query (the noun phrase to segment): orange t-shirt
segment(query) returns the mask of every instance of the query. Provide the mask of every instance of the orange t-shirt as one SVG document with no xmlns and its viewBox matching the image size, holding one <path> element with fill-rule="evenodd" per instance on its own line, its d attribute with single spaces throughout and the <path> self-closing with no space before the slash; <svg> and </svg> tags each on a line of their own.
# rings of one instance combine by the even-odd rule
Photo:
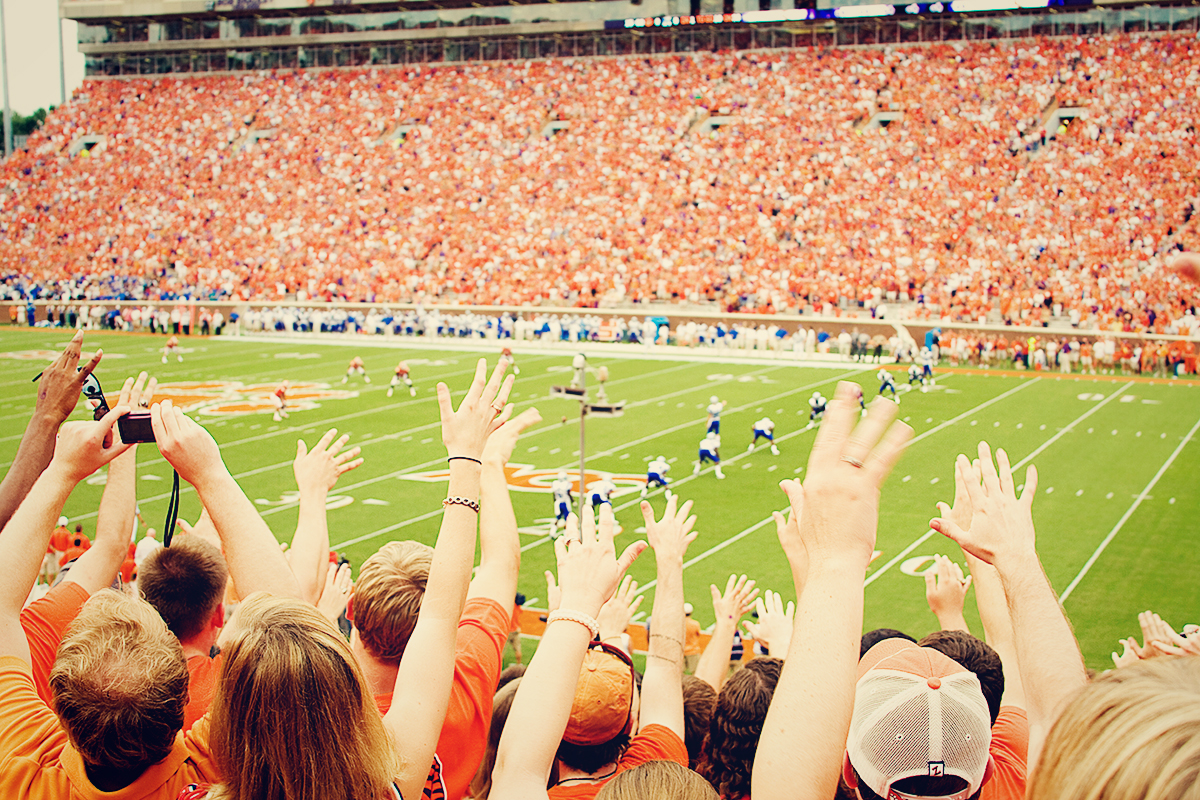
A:
<svg viewBox="0 0 1200 800">
<path fill-rule="evenodd" d="M 185 709 L 184 732 L 188 730 L 207 713 L 213 698 L 224 656 L 219 653 L 215 659 L 204 655 L 192 656 L 186 660 L 189 673 L 189 700 Z"/>
<path fill-rule="evenodd" d="M 71 539 L 69 530 L 64 526 L 57 526 L 53 532 L 50 539 L 50 546 L 57 552 L 64 552 L 70 545 Z"/>
<path fill-rule="evenodd" d="M 605 783 L 617 774 L 634 768 L 651 761 L 667 760 L 676 762 L 685 767 L 689 765 L 688 754 L 683 741 L 676 733 L 661 725 L 649 725 L 641 730 L 631 741 L 618 763 L 615 772 L 602 782 L 572 782 L 572 785 L 562 785 L 551 787 L 548 791 L 550 800 L 593 800 Z"/>
<path fill-rule="evenodd" d="M 45 595 L 21 611 L 20 620 L 29 646 L 31 657 L 31 673 L 37 694 L 48 706 L 51 701 L 51 694 L 48 684 L 48 677 L 55 660 L 57 649 L 68 626 L 75 618 L 90 595 L 81 585 L 65 579 Z"/>
<path fill-rule="evenodd" d="M 1002 706 L 996 721 L 992 728 L 990 751 L 994 764 L 994 769 L 990 780 L 983 786 L 980 800 L 1021 800 L 1025 797 L 1027 780 L 1027 763 L 1029 739 L 1029 725 L 1026 710 L 1017 707 Z"/>
<path fill-rule="evenodd" d="M 218 776 L 208 744 L 208 721 L 203 721 L 187 734 L 178 734 L 169 756 L 152 766 L 132 784 L 115 792 L 105 793 L 95 788 L 87 776 L 81 757 L 71 745 L 56 715 L 37 695 L 29 664 L 15 656 L 0 657 L 0 749 L 0 798 L 68 798 L 78 800 L 175 800 L 190 783 L 217 782 Z"/>
<path fill-rule="evenodd" d="M 501 670 L 501 657 L 510 629 L 511 611 L 493 600 L 474 598 L 467 601 L 458 628 L 455 661 L 455 670 L 447 712 L 436 751 L 445 760 L 441 767 L 446 799 L 458 800 L 464 796 L 483 758 L 492 714 L 493 699 Z M 376 695 L 375 700 L 381 714 L 386 714 L 392 703 L 392 693 Z"/>
<path fill-rule="evenodd" d="M 689 617 L 685 620 L 685 639 L 684 656 L 698 655 L 702 654 L 703 650 L 701 643 L 701 625 L 695 620 Z"/>
</svg>

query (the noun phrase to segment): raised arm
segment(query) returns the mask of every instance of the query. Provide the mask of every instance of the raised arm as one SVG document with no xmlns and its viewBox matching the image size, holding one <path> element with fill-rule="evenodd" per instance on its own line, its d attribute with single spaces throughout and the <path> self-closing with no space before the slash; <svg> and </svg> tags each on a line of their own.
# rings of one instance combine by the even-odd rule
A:
<svg viewBox="0 0 1200 800">
<path fill-rule="evenodd" d="M 480 492 L 480 463 L 488 437 L 507 421 L 513 409 L 505 404 L 512 385 L 511 377 L 502 383 L 504 363 L 497 367 L 486 384 L 486 360 L 480 359 L 473 384 L 456 412 L 452 407 L 449 390 L 443 382 L 437 385 L 443 440 L 449 454 L 449 477 L 448 496 L 418 619 L 399 665 L 392 705 L 383 720 L 402 760 L 402 773 L 396 780 L 403 797 L 420 797 L 446 713 L 453 676 L 457 628 L 465 602 L 475 550 L 478 510 L 458 501 L 476 502 Z"/>
<path fill-rule="evenodd" d="M 1087 684 L 1081 653 L 1055 593 L 1042 568 L 1036 552 L 1031 506 L 1037 485 L 1037 469 L 1029 466 L 1022 495 L 1017 498 L 1007 455 L 1003 450 L 997 450 L 998 469 L 987 443 L 979 443 L 981 481 L 972 479 L 971 465 L 964 455 L 958 458 L 956 466 L 968 488 L 973 509 L 970 529 L 964 530 L 951 519 L 945 504 L 939 505 L 944 516 L 932 520 L 931 527 L 959 543 L 967 552 L 996 567 L 1011 615 L 1015 646 L 1025 693 L 1030 726 L 1028 769 L 1031 775 L 1050 727 L 1076 690 Z"/>
<path fill-rule="evenodd" d="M 98 422 L 79 422 L 63 425 L 60 430 L 54 456 L 50 464 L 37 480 L 0 535 L 0 563 L 5 564 L 6 578 L 0 584 L 0 656 L 17 656 L 28 662 L 30 658 L 27 640 L 20 623 L 20 614 L 24 602 L 37 578 L 55 522 L 71 492 L 80 481 L 127 449 L 115 436 L 112 430 L 117 418 L 128 410 L 119 405 Z"/>
<path fill-rule="evenodd" d="M 695 676 L 706 682 L 719 692 L 728 674 L 734 636 L 742 616 L 750 610 L 758 593 L 754 580 L 748 580 L 746 575 L 730 575 L 723 593 L 714 585 L 709 585 L 716 619 L 712 634 L 695 670 Z"/>
<path fill-rule="evenodd" d="M 683 576 L 683 562 L 687 547 L 697 536 L 692 531 L 696 518 L 689 515 L 693 502 L 687 500 L 677 512 L 677 495 L 671 495 L 662 520 L 655 521 L 652 508 L 648 501 L 642 501 L 641 508 L 646 526 L 647 540 L 655 552 L 657 585 L 652 609 L 650 641 L 641 690 L 640 726 L 663 725 L 683 739 L 685 733 L 682 691 L 685 627 Z"/>
<path fill-rule="evenodd" d="M 786 481 L 781 484 L 791 501 L 793 517 L 799 518 L 798 542 L 786 542 L 784 548 L 795 575 L 807 575 L 796 609 L 794 630 L 782 672 L 760 736 L 752 773 L 752 792 L 755 800 L 827 800 L 836 793 L 854 701 L 855 680 L 863 615 L 863 581 L 873 553 L 877 524 L 879 490 L 912 432 L 902 423 L 891 424 L 897 412 L 895 404 L 878 399 L 857 429 L 858 405 L 851 384 L 840 383 L 812 449 L 804 482 Z M 806 558 L 807 565 L 797 564 L 797 558 Z"/>
<path fill-rule="evenodd" d="M 961 567 L 946 556 L 936 554 L 933 567 L 924 574 L 926 599 L 928 604 L 938 621 L 941 630 L 954 630 L 970 632 L 963 613 L 966 594 L 972 582 L 972 576 L 964 577 Z"/>
<path fill-rule="evenodd" d="M 614 519 L 610 505 L 601 505 L 598 533 L 589 513 L 584 516 L 581 531 L 577 516 L 570 514 L 564 535 L 554 542 L 562 593 L 560 613 L 548 622 L 545 633 L 516 693 L 499 745 L 490 796 L 491 800 L 534 800 L 547 797 L 547 782 L 569 717 L 584 656 L 592 639 L 591 630 L 580 620 L 595 619 L 607 597 L 613 593 L 622 575 L 646 546 L 642 541 L 631 544 L 617 560 L 613 540 Z"/>
<path fill-rule="evenodd" d="M 302 598 L 315 604 L 321 597 L 329 565 L 329 542 L 326 505 L 329 492 L 342 474 L 361 465 L 364 460 L 356 457 L 362 450 L 357 446 L 341 454 L 341 450 L 351 438 L 346 434 L 334 440 L 336 429 L 329 429 L 310 452 L 303 439 L 297 440 L 297 455 L 292 465 L 299 492 L 298 524 L 287 557 L 300 590 Z"/>
<path fill-rule="evenodd" d="M 480 480 L 480 500 L 482 512 L 479 526 L 480 564 L 470 585 L 468 598 L 487 598 L 510 610 L 514 602 L 520 564 L 520 545 L 517 522 L 509 494 L 506 467 L 519 436 L 529 427 L 541 421 L 540 413 L 534 407 L 505 423 L 488 438 L 482 458 L 483 463 Z"/>
<path fill-rule="evenodd" d="M 113 583 L 128 553 L 131 525 L 136 513 L 136 445 L 132 445 L 109 464 L 107 478 L 98 511 L 95 542 L 74 563 L 63 580 L 78 584 L 91 595 Z M 132 409 L 140 406 L 143 398 L 152 397 L 157 383 L 152 377 L 147 384 L 147 372 L 141 372 L 136 378 L 127 379 L 122 388 L 117 405 Z M 119 437 L 119 427 L 114 432 Z"/>
<path fill-rule="evenodd" d="M 178 472 L 181 478 L 192 484 L 219 534 L 231 577 L 240 596 L 244 597 L 256 591 L 263 591 L 283 597 L 300 597 L 299 587 L 274 536 L 225 465 L 216 442 L 208 431 L 187 416 L 168 399 L 151 407 L 151 418 L 157 444 L 162 455 Z"/>
<path fill-rule="evenodd" d="M 103 357 L 100 350 L 78 371 L 84 331 L 79 330 L 57 360 L 43 372 L 37 386 L 37 398 L 34 412 L 27 426 L 11 466 L 0 485 L 0 528 L 7 523 L 51 460 L 55 450 L 55 438 L 60 425 L 68 418 L 78 403 L 83 382 L 93 371 Z"/>
</svg>

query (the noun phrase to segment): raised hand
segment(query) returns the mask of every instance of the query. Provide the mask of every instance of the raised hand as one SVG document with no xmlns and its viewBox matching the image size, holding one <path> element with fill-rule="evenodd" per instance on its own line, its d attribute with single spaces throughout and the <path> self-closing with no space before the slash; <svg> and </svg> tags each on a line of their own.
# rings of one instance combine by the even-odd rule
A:
<svg viewBox="0 0 1200 800">
<path fill-rule="evenodd" d="M 619 637 L 626 632 L 631 620 L 644 600 L 644 596 L 637 594 L 638 584 L 631 576 L 626 575 L 614 595 L 602 606 L 597 618 L 600 631 L 599 636 L 602 641 Z"/>
<path fill-rule="evenodd" d="M 789 501 L 789 509 L 786 517 L 777 511 L 771 513 L 776 526 L 777 537 L 792 569 L 797 591 L 802 591 L 803 578 L 807 575 L 809 557 L 803 538 L 800 534 L 800 521 L 804 504 L 804 489 L 799 479 L 782 480 L 780 485 Z"/>
<path fill-rule="evenodd" d="M 944 630 L 967 630 L 963 612 L 965 598 L 972 581 L 970 575 L 965 578 L 961 567 L 946 556 L 935 555 L 933 568 L 925 573 L 924 577 L 927 602 Z"/>
<path fill-rule="evenodd" d="M 1007 455 L 1003 449 L 997 450 L 995 464 L 988 443 L 980 441 L 978 478 L 966 456 L 960 455 L 956 462 L 956 483 L 961 480 L 966 487 L 972 508 L 970 527 L 965 529 L 955 520 L 951 510 L 945 503 L 938 503 L 942 516 L 931 521 L 931 527 L 955 541 L 967 552 L 989 564 L 996 565 L 998 559 L 1035 556 L 1035 535 L 1031 511 L 1032 502 L 1037 486 L 1037 470 L 1031 464 L 1028 468 L 1023 492 L 1017 496 Z"/>
<path fill-rule="evenodd" d="M 353 588 L 350 565 L 345 563 L 340 565 L 332 564 L 328 566 L 325 582 L 317 606 L 318 610 L 325 616 L 336 624 L 341 615 L 346 611 Z"/>
<path fill-rule="evenodd" d="M 561 604 L 562 597 L 560 587 L 558 586 L 555 574 L 549 570 L 545 570 L 544 575 L 547 585 L 547 596 L 546 600 L 548 612 L 552 612 L 558 609 Z M 570 518 L 568 518 L 568 523 L 570 522 Z"/>
<path fill-rule="evenodd" d="M 871 406 L 867 417 L 856 426 L 859 416 L 853 383 L 840 382 L 810 454 L 804 483 L 784 488 L 792 502 L 792 514 L 800 520 L 800 533 L 811 563 L 852 563 L 865 569 L 873 554 L 878 520 L 878 504 L 880 487 L 898 459 L 912 432 L 906 424 L 893 422 L 898 410 L 894 403 L 878 399 Z"/>
<path fill-rule="evenodd" d="M 661 520 L 655 521 L 652 507 L 648 501 L 642 501 L 640 505 L 645 523 L 647 539 L 650 547 L 655 550 L 656 558 L 677 558 L 681 561 L 688 547 L 696 538 L 698 534 L 691 531 L 696 521 L 696 516 L 688 516 L 692 506 L 692 501 L 688 500 L 677 510 L 678 495 L 671 495 Z"/>
<path fill-rule="evenodd" d="M 98 421 L 64 423 L 59 430 L 52 463 L 63 469 L 67 476 L 77 482 L 82 480 L 126 451 L 131 446 L 121 442 L 114 428 L 118 418 L 128 412 L 128 408 L 119 405 Z"/>
<path fill-rule="evenodd" d="M 35 416 L 50 417 L 56 426 L 68 418 L 78 403 L 83 383 L 99 364 L 104 352 L 98 349 L 91 359 L 77 372 L 82 350 L 83 331 L 79 329 L 56 361 L 42 373 L 38 386 Z"/>
<path fill-rule="evenodd" d="M 1200 253 L 1192 252 L 1183 252 L 1178 254 L 1168 266 L 1168 268 L 1190 282 L 1200 284 Z"/>
<path fill-rule="evenodd" d="M 582 522 L 573 514 L 569 516 L 564 535 L 554 542 L 558 566 L 558 580 L 561 590 L 561 609 L 579 611 L 594 617 L 606 601 L 614 594 L 624 573 L 647 545 L 640 541 L 629 545 L 618 559 L 615 554 L 614 533 L 615 521 L 611 507 L 604 503 L 600 510 L 600 523 L 598 528 L 590 513 L 585 513 Z"/>
<path fill-rule="evenodd" d="M 759 593 L 754 580 L 748 580 L 745 574 L 739 575 L 730 575 L 723 593 L 714 585 L 710 585 L 710 589 L 714 611 L 717 620 L 730 620 L 736 625 L 737 621 L 754 607 L 754 602 Z"/>
<path fill-rule="evenodd" d="M 443 442 L 451 458 L 460 456 L 480 461 L 489 436 L 506 422 L 512 413 L 512 406 L 505 405 L 513 384 L 512 376 L 502 379 L 508 362 L 502 359 L 487 380 L 486 359 L 480 359 L 472 385 L 457 410 L 453 408 L 449 388 L 442 382 L 437 383 L 437 396 L 441 418 Z"/>
<path fill-rule="evenodd" d="M 207 479 L 228 474 L 216 442 L 207 430 L 187 416 L 168 399 L 151 406 L 151 420 L 157 444 L 162 455 L 179 474 L 181 478 L 195 486 Z"/>
<path fill-rule="evenodd" d="M 361 451 L 361 447 L 355 447 L 343 453 L 339 451 L 349 442 L 350 434 L 345 434 L 334 440 L 337 430 L 329 429 L 310 452 L 303 439 L 297 440 L 297 455 L 292 465 L 300 493 L 326 493 L 332 489 L 341 475 L 363 464 L 363 458 L 356 458 Z"/>
<path fill-rule="evenodd" d="M 483 460 L 488 463 L 502 466 L 508 463 L 514 448 L 520 436 L 525 430 L 541 421 L 541 416 L 536 408 L 530 408 L 513 418 L 506 420 L 489 435 L 483 453 Z M 505 411 L 511 413 L 509 409 Z"/>
<path fill-rule="evenodd" d="M 777 657 L 782 658 L 786 655 L 790 646 L 794 625 L 795 604 L 791 601 L 784 607 L 781 594 L 769 590 L 755 602 L 759 618 L 757 623 L 748 621 L 743 624 L 749 636 L 774 652 Z"/>
</svg>

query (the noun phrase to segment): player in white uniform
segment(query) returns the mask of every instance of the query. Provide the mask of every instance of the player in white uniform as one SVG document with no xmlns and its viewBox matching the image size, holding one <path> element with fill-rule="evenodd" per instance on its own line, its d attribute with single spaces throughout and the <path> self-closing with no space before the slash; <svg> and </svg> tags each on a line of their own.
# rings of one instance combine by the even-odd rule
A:
<svg viewBox="0 0 1200 800">
<path fill-rule="evenodd" d="M 720 464 L 719 448 L 720 444 L 720 436 L 710 431 L 700 443 L 699 448 L 699 459 L 694 466 L 693 475 L 698 475 L 704 463 L 711 462 L 715 465 L 714 471 L 718 479 L 725 479 Z"/>
<path fill-rule="evenodd" d="M 274 421 L 279 422 L 288 418 L 288 414 L 286 410 L 286 393 L 290 385 L 289 380 L 283 380 L 276 388 L 270 397 L 275 408 L 273 416 Z"/>
<path fill-rule="evenodd" d="M 162 363 L 166 364 L 170 355 L 175 355 L 178 362 L 182 362 L 182 356 L 179 350 L 179 341 L 177 337 L 173 335 L 168 339 L 162 351 Z"/>
<path fill-rule="evenodd" d="M 807 427 L 810 428 L 814 427 L 818 421 L 822 419 L 825 412 L 828 400 L 818 391 L 815 391 L 809 401 L 810 409 L 810 421 Z"/>
<path fill-rule="evenodd" d="M 612 481 L 610 475 L 602 474 L 600 480 L 590 485 L 589 490 L 589 497 L 590 503 L 593 509 L 603 504 L 607 503 L 611 505 L 610 499 L 612 493 L 616 490 L 616 486 Z"/>
<path fill-rule="evenodd" d="M 387 392 L 388 397 L 392 396 L 395 387 L 402 383 L 408 387 L 411 397 L 416 397 L 416 390 L 409 373 L 409 368 L 405 361 L 400 361 L 396 367 Z"/>
<path fill-rule="evenodd" d="M 768 417 L 764 417 L 753 424 L 752 429 L 754 437 L 752 443 L 747 447 L 747 452 L 752 451 L 756 445 L 759 438 L 766 438 L 770 444 L 771 453 L 779 456 L 779 451 L 774 441 L 774 437 L 773 432 L 776 424 Z"/>
<path fill-rule="evenodd" d="M 566 472 L 559 472 L 551 486 L 555 511 L 555 528 L 560 524 L 565 525 L 573 503 L 572 493 L 573 485 L 569 479 Z"/>
<path fill-rule="evenodd" d="M 710 397 L 710 403 L 707 409 L 708 417 L 706 433 L 720 434 L 720 415 L 726 404 L 724 401 L 719 400 L 717 396 Z"/>
<path fill-rule="evenodd" d="M 506 347 L 502 351 L 501 360 L 506 362 L 513 375 L 520 375 L 520 368 L 515 363 L 515 357 L 510 348 Z"/>
<path fill-rule="evenodd" d="M 898 402 L 897 388 L 893 377 L 889 371 L 885 369 L 878 370 L 877 376 L 880 381 L 879 395 L 881 395 L 886 391 L 890 391 L 894 399 Z"/>
<path fill-rule="evenodd" d="M 934 382 L 932 367 L 934 361 L 934 356 L 932 350 L 927 347 L 923 347 L 918 357 L 918 362 L 922 367 L 921 380 L 922 383 L 921 392 L 928 392 L 928 386 Z"/>
<path fill-rule="evenodd" d="M 910 388 L 913 383 L 922 383 L 922 369 L 918 364 L 914 363 L 909 366 L 907 374 L 908 376 L 908 384 Z"/>
<path fill-rule="evenodd" d="M 641 496 L 646 497 L 650 489 L 662 487 L 665 488 L 669 485 L 669 480 L 666 475 L 670 468 L 669 464 L 663 456 L 659 456 L 650 462 L 647 468 L 647 480 L 646 484 L 641 491 Z M 670 490 L 666 489 L 665 495 L 669 498 L 671 494 Z"/>
</svg>

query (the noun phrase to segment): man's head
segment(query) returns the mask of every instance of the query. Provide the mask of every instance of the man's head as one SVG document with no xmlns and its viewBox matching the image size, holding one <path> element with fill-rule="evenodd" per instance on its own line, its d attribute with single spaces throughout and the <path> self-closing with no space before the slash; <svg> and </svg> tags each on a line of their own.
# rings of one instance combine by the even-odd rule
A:
<svg viewBox="0 0 1200 800">
<path fill-rule="evenodd" d="M 362 565 L 354 591 L 349 614 L 358 638 L 369 655 L 381 661 L 398 663 L 413 631 L 422 602 L 434 551 L 429 546 L 413 541 L 387 543 Z"/>
<path fill-rule="evenodd" d="M 913 642 L 917 641 L 904 632 L 895 629 L 881 628 L 864 633 L 861 638 L 860 645 L 860 659 L 878 643 L 890 638 L 898 638 Z"/>
<path fill-rule="evenodd" d="M 558 758 L 570 767 L 591 774 L 618 758 L 628 743 L 633 724 L 635 684 L 632 663 L 624 653 L 614 648 L 603 646 L 589 649 L 582 665 L 568 722 L 558 752 Z"/>
<path fill-rule="evenodd" d="M 158 611 L 170 630 L 181 642 L 187 642 L 209 629 L 213 622 L 218 628 L 223 621 L 222 604 L 229 571 L 222 555 L 214 545 L 201 537 L 191 535 L 177 538 L 169 548 L 161 548 L 146 558 L 140 566 L 138 588 L 143 598 Z"/>
<path fill-rule="evenodd" d="M 54 707 L 71 742 L 87 767 L 139 773 L 167 756 L 183 724 L 189 676 L 180 644 L 151 605 L 109 589 L 98 593 L 85 604 L 64 637 L 49 677 Z"/>
<path fill-rule="evenodd" d="M 960 800 L 976 796 L 992 769 L 989 751 L 991 736 L 988 709 L 977 677 L 933 648 L 922 648 L 904 639 L 890 638 L 874 646 L 860 662 L 853 714 L 849 732 L 843 776 L 864 800 L 879 798 L 942 798 Z"/>
<path fill-rule="evenodd" d="M 1002 662 L 997 652 L 990 646 L 981 640 L 964 631 L 953 630 L 933 632 L 920 640 L 919 645 L 937 650 L 976 675 L 980 682 L 983 694 L 988 705 L 991 722 L 993 726 L 998 716 L 1005 683 Z"/>
</svg>

